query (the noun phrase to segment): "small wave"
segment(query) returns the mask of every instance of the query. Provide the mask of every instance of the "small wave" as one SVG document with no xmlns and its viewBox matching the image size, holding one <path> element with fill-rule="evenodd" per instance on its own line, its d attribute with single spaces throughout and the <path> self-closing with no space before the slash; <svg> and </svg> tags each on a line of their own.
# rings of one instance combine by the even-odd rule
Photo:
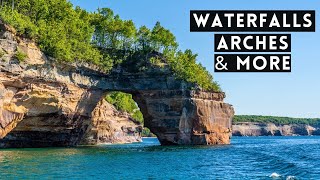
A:
<svg viewBox="0 0 320 180">
<path fill-rule="evenodd" d="M 275 173 L 272 173 L 269 177 L 273 178 L 277 178 L 281 176 L 280 175 L 274 172 Z"/>
<path fill-rule="evenodd" d="M 294 176 L 288 176 L 287 175 L 286 180 L 296 180 L 298 179 Z"/>
</svg>

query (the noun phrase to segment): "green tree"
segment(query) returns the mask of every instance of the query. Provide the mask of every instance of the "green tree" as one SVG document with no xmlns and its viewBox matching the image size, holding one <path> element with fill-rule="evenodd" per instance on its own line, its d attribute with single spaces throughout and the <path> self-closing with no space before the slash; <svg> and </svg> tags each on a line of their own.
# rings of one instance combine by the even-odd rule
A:
<svg viewBox="0 0 320 180">
<path fill-rule="evenodd" d="M 95 44 L 100 47 L 114 49 L 118 49 L 127 50 L 131 49 L 135 41 L 136 33 L 136 29 L 134 24 L 132 20 L 124 20 L 120 19 L 119 15 L 115 15 L 111 9 L 107 8 L 101 8 L 103 9 L 98 9 L 98 13 L 94 14 L 93 17 L 94 17 L 92 22 L 95 27 L 95 31 L 93 36 Z"/>
<path fill-rule="evenodd" d="M 138 31 L 137 36 L 137 47 L 138 45 L 137 49 L 144 51 L 150 51 L 151 36 L 151 32 L 150 29 L 149 29 L 145 26 L 141 26 Z"/>
<path fill-rule="evenodd" d="M 96 46 L 103 47 L 108 47 L 110 43 L 108 39 L 108 30 L 107 28 L 114 17 L 114 14 L 112 10 L 108 8 L 101 8 L 103 9 L 98 9 L 98 12 L 93 14 L 92 17 L 92 22 L 90 22 L 94 25 L 95 29 L 93 36 L 93 42 Z"/>
<path fill-rule="evenodd" d="M 130 50 L 132 49 L 134 44 L 136 40 L 137 29 L 136 28 L 132 20 L 126 20 L 124 21 L 123 22 L 122 29 L 120 35 L 120 39 L 122 43 L 122 49 L 126 50 Z"/>
<path fill-rule="evenodd" d="M 153 28 L 151 34 L 151 45 L 154 50 L 160 52 L 162 52 L 167 49 L 176 49 L 178 46 L 174 35 L 167 29 L 166 29 L 160 25 L 160 22 L 157 22 Z"/>
</svg>

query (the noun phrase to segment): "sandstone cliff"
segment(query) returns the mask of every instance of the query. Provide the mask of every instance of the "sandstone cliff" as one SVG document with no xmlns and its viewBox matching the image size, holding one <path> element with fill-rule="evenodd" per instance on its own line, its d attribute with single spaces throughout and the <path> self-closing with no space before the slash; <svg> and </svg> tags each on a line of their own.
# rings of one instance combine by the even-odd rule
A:
<svg viewBox="0 0 320 180">
<path fill-rule="evenodd" d="M 104 94 L 101 90 L 82 88 L 71 82 L 66 82 L 57 74 L 52 75 L 54 79 L 46 79 L 41 77 L 41 73 L 49 73 L 41 71 L 55 66 L 53 61 L 51 66 L 48 59 L 33 43 L 15 36 L 14 30 L 5 25 L 1 24 L 0 29 L 0 51 L 2 55 L 0 58 L 0 124 L 0 147 L 34 147 L 57 146 L 72 146 L 80 144 L 89 145 L 103 143 L 123 143 L 140 142 L 141 138 L 140 134 L 142 127 L 134 122 L 129 115 L 118 111 L 110 104 L 103 99 Z M 18 62 L 14 56 L 18 50 L 26 53 L 27 57 L 24 62 Z M 64 73 L 69 74 L 68 69 L 64 72 L 60 72 L 62 77 Z M 51 67 L 42 68 L 40 67 L 48 64 Z"/>
<path fill-rule="evenodd" d="M 33 42 L 16 36 L 14 30 L 0 22 L 0 98 L 0 147 L 32 147 L 55 146 L 73 146 L 81 144 L 114 143 L 140 141 L 139 134 L 141 127 L 133 123 L 128 115 L 117 112 L 110 104 L 103 100 L 107 92 L 116 90 L 131 93 L 141 109 L 145 120 L 145 124 L 158 138 L 163 145 L 182 144 L 228 144 L 231 133 L 231 120 L 234 113 L 232 106 L 223 102 L 224 93 L 204 92 L 200 90 L 190 90 L 191 85 L 175 78 L 171 71 L 167 67 L 159 68 L 150 68 L 144 72 L 134 73 L 119 69 L 107 74 L 99 70 L 99 68 L 84 62 L 71 63 L 67 64 L 56 61 L 44 55 Z M 19 62 L 15 56 L 19 50 L 27 55 L 25 61 Z"/>
<path fill-rule="evenodd" d="M 70 84 L 32 80 L 24 82 L 14 75 L 4 74 L 0 74 L 0 96 L 2 97 L 0 106 L 1 124 L 0 133 L 2 140 L 0 140 L 0 147 L 31 147 L 54 146 L 71 146 L 79 144 L 118 143 L 124 143 L 137 142 L 141 141 L 140 133 L 142 128 L 133 122 L 128 114 L 119 112 L 102 98 L 102 92 L 95 90 L 86 90 Z"/>
<path fill-rule="evenodd" d="M 299 135 L 303 136 L 314 135 L 320 135 L 320 127 L 307 125 L 303 124 L 295 124 L 281 125 L 277 125 L 273 123 L 266 123 L 244 122 L 237 122 L 239 123 L 234 123 L 232 127 L 232 132 L 233 136 L 297 136 Z"/>
</svg>

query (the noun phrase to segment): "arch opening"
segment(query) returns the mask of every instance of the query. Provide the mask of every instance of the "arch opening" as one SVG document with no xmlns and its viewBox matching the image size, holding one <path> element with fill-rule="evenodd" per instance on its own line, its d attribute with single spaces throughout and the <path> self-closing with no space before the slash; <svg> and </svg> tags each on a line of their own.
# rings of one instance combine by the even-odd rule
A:
<svg viewBox="0 0 320 180">
<path fill-rule="evenodd" d="M 147 114 L 147 108 L 145 104 L 141 100 L 137 102 L 134 99 L 136 93 L 131 94 L 121 91 L 108 91 L 105 96 L 105 100 L 109 103 L 113 105 L 117 110 L 123 113 L 127 113 L 128 115 L 128 120 L 133 122 L 138 126 L 140 126 L 139 133 L 141 137 L 156 137 L 156 135 L 152 133 L 150 129 L 149 128 L 145 126 L 145 121 L 144 114 Z M 141 106 L 142 108 L 139 107 Z"/>
</svg>

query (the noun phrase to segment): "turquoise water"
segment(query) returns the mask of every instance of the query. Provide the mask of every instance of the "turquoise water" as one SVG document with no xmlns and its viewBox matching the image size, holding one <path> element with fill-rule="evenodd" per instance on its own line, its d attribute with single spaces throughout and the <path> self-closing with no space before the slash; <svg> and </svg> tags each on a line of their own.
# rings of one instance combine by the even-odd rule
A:
<svg viewBox="0 0 320 180">
<path fill-rule="evenodd" d="M 153 138 L 144 139 L 144 143 L 140 143 L 121 145 L 106 145 L 91 147 L 69 148 L 18 149 L 6 149 L 0 150 L 0 179 L 9 178 L 31 179 L 38 178 L 53 179 L 57 178 L 62 179 L 275 179 L 270 176 L 273 173 L 281 176 L 276 179 L 320 179 L 320 137 L 232 137 L 232 145 L 212 146 L 198 146 L 194 147 L 186 146 L 172 147 L 164 146 L 160 146 L 157 140 Z"/>
</svg>

